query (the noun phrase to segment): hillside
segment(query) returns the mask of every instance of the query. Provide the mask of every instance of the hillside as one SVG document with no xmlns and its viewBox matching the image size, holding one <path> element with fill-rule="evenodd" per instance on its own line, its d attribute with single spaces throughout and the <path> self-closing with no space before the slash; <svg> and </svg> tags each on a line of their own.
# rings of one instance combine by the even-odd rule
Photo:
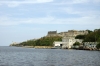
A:
<svg viewBox="0 0 100 66">
<path fill-rule="evenodd" d="M 50 37 L 43 37 L 39 39 L 35 40 L 30 40 L 23 42 L 20 43 L 13 46 L 53 46 L 53 42 L 56 41 L 62 41 L 62 37 L 58 36 L 52 36 Z"/>
</svg>

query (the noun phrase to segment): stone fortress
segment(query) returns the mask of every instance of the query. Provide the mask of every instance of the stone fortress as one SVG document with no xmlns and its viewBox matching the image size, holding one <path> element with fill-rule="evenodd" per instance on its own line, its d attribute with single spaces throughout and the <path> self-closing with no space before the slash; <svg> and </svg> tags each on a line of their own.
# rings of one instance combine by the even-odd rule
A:
<svg viewBox="0 0 100 66">
<path fill-rule="evenodd" d="M 47 37 L 54 36 L 59 36 L 63 37 L 68 36 L 73 36 L 74 37 L 78 35 L 83 35 L 88 34 L 88 31 L 86 29 L 85 31 L 83 30 L 79 31 L 75 30 L 68 30 L 68 32 L 63 32 L 57 33 L 57 31 L 49 31 L 47 35 Z"/>
<path fill-rule="evenodd" d="M 84 35 L 88 34 L 88 31 L 86 30 L 76 31 L 78 30 L 68 30 L 67 32 L 63 32 L 57 33 L 57 31 L 49 31 L 47 35 L 47 37 L 54 36 L 61 36 L 62 37 L 62 41 L 54 41 L 53 45 L 54 43 L 54 47 L 61 46 L 63 47 L 61 48 L 71 48 L 75 42 L 83 43 L 81 42 L 84 40 L 80 39 L 76 39 L 74 38 L 78 35 Z"/>
</svg>

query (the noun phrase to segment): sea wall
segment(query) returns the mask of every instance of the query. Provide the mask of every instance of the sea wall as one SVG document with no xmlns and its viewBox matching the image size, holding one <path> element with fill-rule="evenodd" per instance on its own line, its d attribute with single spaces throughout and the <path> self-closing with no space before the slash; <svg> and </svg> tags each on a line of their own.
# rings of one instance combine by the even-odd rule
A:
<svg viewBox="0 0 100 66">
<path fill-rule="evenodd" d="M 23 46 L 21 47 L 30 48 L 34 48 L 34 46 Z"/>
<path fill-rule="evenodd" d="M 53 47 L 51 46 L 34 46 L 34 48 L 41 49 L 49 49 Z"/>
</svg>

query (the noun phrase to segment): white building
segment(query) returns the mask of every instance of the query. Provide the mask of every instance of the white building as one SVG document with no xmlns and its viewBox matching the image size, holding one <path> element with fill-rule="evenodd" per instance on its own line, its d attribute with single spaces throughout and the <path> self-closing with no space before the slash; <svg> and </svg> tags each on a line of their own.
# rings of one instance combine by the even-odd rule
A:
<svg viewBox="0 0 100 66">
<path fill-rule="evenodd" d="M 59 42 L 58 40 L 58 42 L 54 42 L 54 48 L 56 46 L 60 46 L 60 44 L 62 44 L 62 48 L 71 48 L 75 42 L 83 43 L 81 42 L 84 40 L 80 39 L 76 39 L 74 38 L 78 35 L 84 35 L 88 34 L 88 31 L 86 29 L 85 31 L 83 30 L 79 31 L 75 30 L 69 30 L 66 32 L 57 33 L 57 31 L 52 31 L 48 32 L 48 35 L 46 36 L 55 36 L 53 35 L 58 36 L 64 37 L 61 39 L 63 40 Z"/>
<path fill-rule="evenodd" d="M 64 37 L 63 36 L 62 41 L 54 41 L 53 43 L 54 47 L 60 47 L 65 49 L 66 48 L 71 48 L 75 42 L 83 43 L 81 42 L 84 40 L 80 39 L 75 39 L 75 37 L 73 37 L 69 36 L 71 37 L 66 36 L 68 37 Z"/>
<path fill-rule="evenodd" d="M 63 45 L 62 43 L 62 48 L 71 48 L 75 42 L 83 43 L 81 42 L 84 40 L 80 39 L 75 39 L 75 37 L 71 36 L 73 37 L 69 36 L 70 37 L 66 36 L 68 37 L 63 37 L 62 39 Z"/>
<path fill-rule="evenodd" d="M 63 42 L 61 41 L 54 41 L 53 44 L 55 48 L 62 48 L 62 46 Z"/>
</svg>

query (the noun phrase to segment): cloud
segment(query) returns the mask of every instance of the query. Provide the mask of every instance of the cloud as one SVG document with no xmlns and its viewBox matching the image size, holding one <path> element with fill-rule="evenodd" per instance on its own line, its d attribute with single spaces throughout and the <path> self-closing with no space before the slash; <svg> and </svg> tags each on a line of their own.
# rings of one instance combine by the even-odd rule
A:
<svg viewBox="0 0 100 66">
<path fill-rule="evenodd" d="M 80 14 L 81 12 L 82 11 L 77 11 L 77 9 L 75 9 L 72 7 L 66 7 L 68 8 L 65 7 L 60 9 L 62 9 L 62 11 L 64 11 L 68 14 Z"/>
<path fill-rule="evenodd" d="M 84 3 L 86 3 L 90 1 L 88 0 L 73 0 L 72 3 L 73 4 Z"/>
<path fill-rule="evenodd" d="M 7 7 L 15 7 L 20 5 L 21 4 L 29 4 L 40 3 L 44 3 L 53 2 L 53 0 L 26 0 L 22 1 L 0 1 L 0 5 L 5 4 L 9 6 Z"/>
<path fill-rule="evenodd" d="M 93 0 L 93 2 L 98 3 L 100 3 L 100 0 Z"/>
<path fill-rule="evenodd" d="M 41 9 L 41 8 L 37 9 L 39 8 L 37 8 L 36 12 L 34 11 L 33 9 L 34 13 L 36 13 L 37 13 L 37 11 L 39 11 L 38 14 L 39 12 L 40 14 L 40 10 L 42 11 L 45 13 L 47 13 L 45 17 L 44 16 L 40 17 L 39 18 L 39 14 L 38 17 L 36 18 L 27 18 L 23 16 L 27 16 L 28 15 L 23 15 L 22 14 L 23 18 L 18 18 L 18 16 L 16 17 L 12 17 L 15 15 L 13 15 L 9 17 L 5 16 L 1 16 L 0 19 L 0 25 L 5 26 L 13 25 L 28 24 L 82 24 L 80 23 L 85 24 L 91 24 L 100 25 L 99 20 L 100 22 L 100 12 L 96 10 L 89 9 L 89 6 L 87 11 L 86 7 L 85 9 L 85 5 L 84 8 L 79 7 L 77 8 L 73 6 L 74 7 L 67 7 L 69 6 L 63 7 L 65 6 L 59 7 L 55 7 L 57 6 L 52 7 L 51 5 L 50 9 L 48 6 L 48 9 L 45 5 L 44 9 L 43 7 L 42 10 Z M 9 7 L 13 6 L 14 7 L 19 5 L 20 4 L 35 3 L 42 3 L 51 2 L 54 0 L 35 0 L 37 1 L 33 0 L 26 0 L 22 1 L 10 1 L 9 4 L 10 4 Z M 74 4 L 79 3 L 85 3 L 90 1 L 94 2 L 93 1 L 97 2 L 99 0 L 66 0 L 66 2 L 69 1 L 69 2 Z M 56 14 L 62 13 L 71 15 L 70 19 L 69 17 L 62 18 L 58 18 L 58 16 L 53 16 L 51 15 L 55 13 L 53 12 L 59 12 Z M 29 10 L 28 14 L 31 13 L 32 10 L 27 9 L 25 10 Z M 75 15 L 74 17 L 70 14 L 75 14 Z M 76 15 L 78 15 L 80 16 L 76 18 Z M 35 15 L 29 14 L 33 16 Z M 8 2 L 7 0 L 6 3 Z M 65 16 L 67 15 L 62 15 Z M 96 24 L 94 23 L 97 22 Z M 24 9 L 23 11 L 25 11 Z M 19 14 L 21 14 L 20 12 Z"/>
<path fill-rule="evenodd" d="M 56 2 L 52 4 L 55 5 L 69 5 L 82 4 L 88 4 L 86 3 L 98 4 L 100 3 L 100 0 L 63 0 L 60 2 Z M 59 1 L 60 1 L 61 0 L 59 0 Z"/>
<path fill-rule="evenodd" d="M 48 16 L 50 17 L 35 18 L 31 18 L 17 19 L 13 19 L 5 17 L 6 18 L 1 18 L 0 21 L 0 25 L 3 26 L 9 26 L 14 25 L 27 24 L 27 25 L 30 24 L 68 24 L 66 25 L 70 24 L 81 25 L 90 25 L 91 24 L 96 25 L 100 25 L 99 20 L 100 22 L 100 17 L 96 18 L 95 16 L 91 16 L 90 18 L 90 16 L 86 16 L 77 18 L 64 18 L 60 19 L 52 17 Z"/>
<path fill-rule="evenodd" d="M 44 3 L 49 2 L 53 2 L 53 0 L 37 0 L 37 3 Z"/>
</svg>

